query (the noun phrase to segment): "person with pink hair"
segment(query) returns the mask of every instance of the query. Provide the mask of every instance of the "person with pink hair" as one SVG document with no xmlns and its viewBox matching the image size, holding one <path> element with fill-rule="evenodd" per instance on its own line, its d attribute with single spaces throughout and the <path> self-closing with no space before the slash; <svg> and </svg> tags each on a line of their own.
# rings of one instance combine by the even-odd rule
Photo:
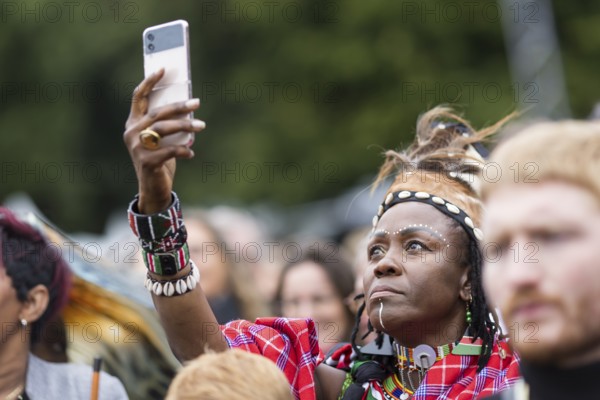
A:
<svg viewBox="0 0 600 400">
<path fill-rule="evenodd" d="M 10 209 L 0 208 L 0 398 L 10 400 L 40 399 L 54 400 L 90 398 L 92 383 L 92 367 L 66 363 L 50 363 L 31 354 L 31 346 L 38 342 L 47 334 L 48 322 L 58 316 L 68 301 L 72 275 L 57 246 L 52 246 L 40 232 L 30 224 L 19 219 Z M 119 380 L 103 372 L 100 382 L 99 399 L 128 399 L 127 395 L 123 386 Z"/>
</svg>

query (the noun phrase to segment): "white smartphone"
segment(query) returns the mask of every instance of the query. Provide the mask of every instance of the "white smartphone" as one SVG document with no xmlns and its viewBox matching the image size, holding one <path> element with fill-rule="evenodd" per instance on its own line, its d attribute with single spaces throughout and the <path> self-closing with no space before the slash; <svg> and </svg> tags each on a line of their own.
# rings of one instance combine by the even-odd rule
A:
<svg viewBox="0 0 600 400">
<path fill-rule="evenodd" d="M 161 68 L 165 68 L 165 74 L 153 89 L 149 97 L 149 110 L 175 102 L 186 101 L 192 97 L 191 73 L 189 50 L 188 22 L 183 20 L 178 20 L 146 28 L 143 33 L 144 72 L 147 77 Z M 182 131 L 162 138 L 160 142 L 161 146 L 170 145 L 181 145 L 192 146 L 194 139 L 194 134 Z M 193 118 L 193 112 L 182 118 Z"/>
</svg>

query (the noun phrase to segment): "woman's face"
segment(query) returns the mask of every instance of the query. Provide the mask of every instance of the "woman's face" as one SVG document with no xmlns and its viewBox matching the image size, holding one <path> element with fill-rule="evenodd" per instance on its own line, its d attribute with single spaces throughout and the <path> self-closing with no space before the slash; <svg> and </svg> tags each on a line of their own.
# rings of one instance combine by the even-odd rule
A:
<svg viewBox="0 0 600 400">
<path fill-rule="evenodd" d="M 229 289 L 228 280 L 228 269 L 223 254 L 224 243 L 217 243 L 210 231 L 200 222 L 196 220 L 191 219 L 185 223 L 188 233 L 188 241 L 190 256 L 199 269 L 201 277 L 200 285 L 208 298 L 212 298 L 228 294 Z"/>
<path fill-rule="evenodd" d="M 439 345 L 451 342 L 462 336 L 466 327 L 465 317 L 466 301 L 469 297 L 468 269 L 464 261 L 468 259 L 466 245 L 466 233 L 448 217 L 428 204 L 408 202 L 393 206 L 383 214 L 367 246 L 369 265 L 364 274 L 365 299 L 370 320 L 375 329 L 383 331 L 395 338 L 404 346 L 414 347 L 420 344 Z"/>
<path fill-rule="evenodd" d="M 283 280 L 281 295 L 282 316 L 290 318 L 312 318 L 317 325 L 318 329 L 319 344 L 324 352 L 342 340 L 349 328 L 349 321 L 347 321 L 347 313 L 344 301 L 336 292 L 335 287 L 322 267 L 313 262 L 308 261 L 297 264 L 288 270 Z"/>
<path fill-rule="evenodd" d="M 12 281 L 6 272 L 4 266 L 0 265 L 0 318 L 1 330 L 0 339 L 1 337 L 0 345 L 4 345 L 7 341 L 8 337 L 20 331 L 19 320 L 20 319 L 19 314 L 22 304 L 18 301 L 17 294 L 12 285 Z"/>
</svg>

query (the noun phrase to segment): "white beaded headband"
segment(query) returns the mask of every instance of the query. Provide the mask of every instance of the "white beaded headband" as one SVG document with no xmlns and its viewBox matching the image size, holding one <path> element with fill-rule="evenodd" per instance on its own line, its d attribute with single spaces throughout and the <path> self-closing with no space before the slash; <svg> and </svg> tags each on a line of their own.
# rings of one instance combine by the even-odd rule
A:
<svg viewBox="0 0 600 400">
<path fill-rule="evenodd" d="M 389 193 L 383 203 L 379 206 L 378 213 L 373 218 L 373 231 L 381 217 L 388 209 L 397 204 L 410 201 L 414 201 L 429 204 L 458 222 L 464 229 L 472 240 L 477 243 L 483 239 L 483 233 L 480 228 L 475 227 L 474 223 L 467 213 L 455 205 L 440 197 L 421 191 L 417 192 L 405 190 L 401 191 Z"/>
</svg>

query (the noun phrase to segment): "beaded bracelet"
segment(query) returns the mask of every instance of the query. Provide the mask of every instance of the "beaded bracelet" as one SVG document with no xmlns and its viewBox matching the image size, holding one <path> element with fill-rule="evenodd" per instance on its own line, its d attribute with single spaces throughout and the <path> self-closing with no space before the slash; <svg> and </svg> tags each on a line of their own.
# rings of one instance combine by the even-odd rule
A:
<svg viewBox="0 0 600 400">
<path fill-rule="evenodd" d="M 200 274 L 198 269 L 192 260 L 190 260 L 190 272 L 181 278 L 170 280 L 155 280 L 148 273 L 145 282 L 145 286 L 148 291 L 155 294 L 157 296 L 164 296 L 169 297 L 182 295 L 194 289 L 200 281 Z"/>
<path fill-rule="evenodd" d="M 168 235 L 162 238 L 155 240 L 146 240 L 142 238 L 139 238 L 140 240 L 141 247 L 144 251 L 152 253 L 161 253 L 174 251 L 179 249 L 186 243 L 187 239 L 187 231 L 185 225 L 181 225 L 179 229 L 172 234 L 168 234 Z"/>
<path fill-rule="evenodd" d="M 128 212 L 129 224 L 134 234 L 139 238 L 142 249 L 143 259 L 149 271 L 161 275 L 174 275 L 185 267 L 189 260 L 189 250 L 186 242 L 187 234 L 183 221 L 180 203 L 176 194 L 172 192 L 172 203 L 166 210 L 150 215 L 140 214 L 138 206 L 139 195 L 129 204 Z"/>
<path fill-rule="evenodd" d="M 176 194 L 172 191 L 172 204 L 166 210 L 150 215 L 140 214 L 138 206 L 139 195 L 136 196 L 129 206 L 128 211 L 129 223 L 132 230 L 135 235 L 142 240 L 147 242 L 160 241 L 164 238 L 169 236 L 173 237 L 183 224 L 181 208 L 179 200 Z"/>
<path fill-rule="evenodd" d="M 148 270 L 158 275 L 163 275 L 167 276 L 174 275 L 186 266 L 190 259 L 189 248 L 187 243 L 184 243 L 182 247 L 174 251 L 167 252 L 153 253 L 142 250 L 142 254 L 144 262 Z"/>
</svg>

